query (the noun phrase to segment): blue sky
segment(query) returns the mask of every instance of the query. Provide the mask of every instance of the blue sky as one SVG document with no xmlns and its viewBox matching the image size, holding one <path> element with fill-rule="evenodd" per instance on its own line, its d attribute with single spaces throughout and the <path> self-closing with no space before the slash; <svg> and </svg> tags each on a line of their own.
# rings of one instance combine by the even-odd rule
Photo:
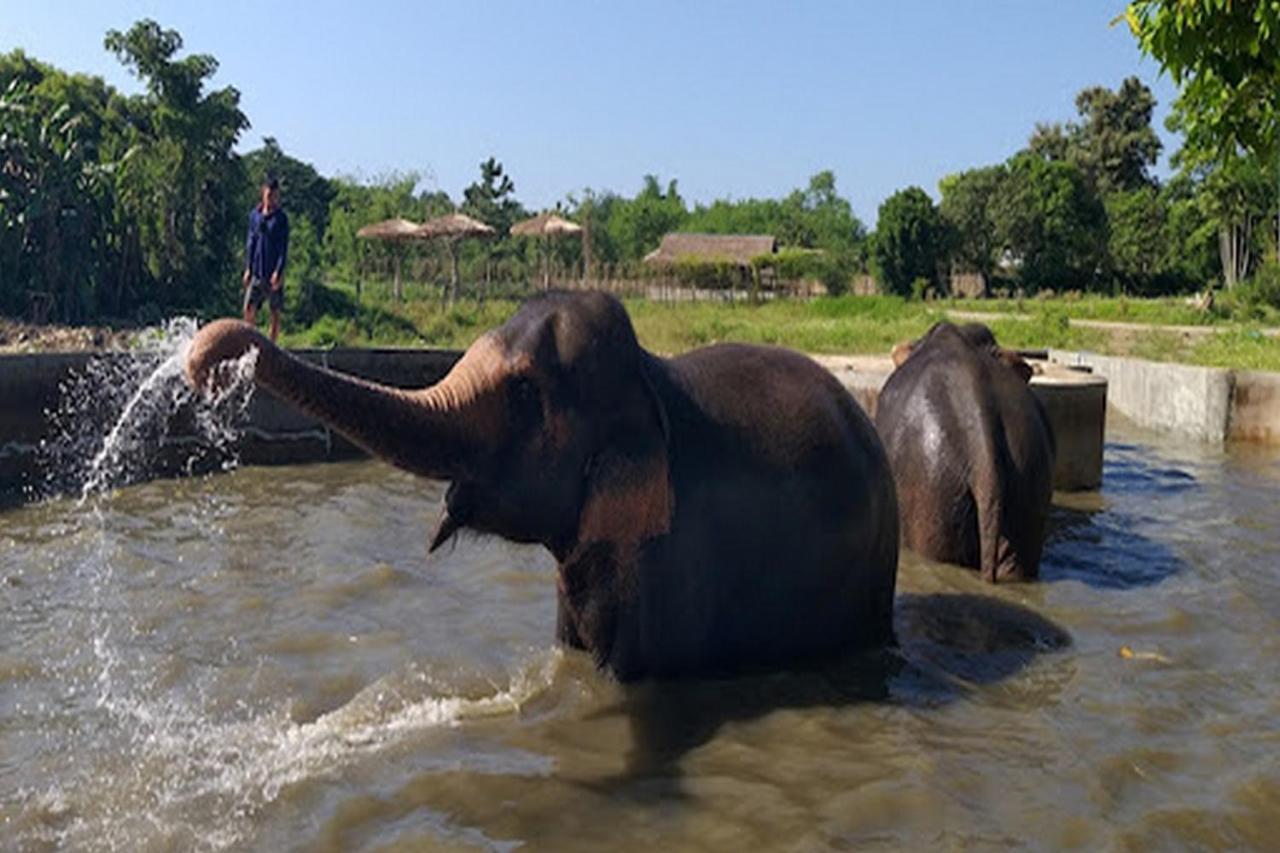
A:
<svg viewBox="0 0 1280 853">
<path fill-rule="evenodd" d="M 104 32 L 148 16 L 182 33 L 187 51 L 213 54 L 221 62 L 215 85 L 236 85 L 252 126 L 240 145 L 248 151 L 268 135 L 327 174 L 374 176 L 392 170 L 418 170 L 428 184 L 457 198 L 489 154 L 504 162 L 526 207 L 541 208 L 585 187 L 633 194 L 646 172 L 677 179 L 686 200 L 783 195 L 823 168 L 835 170 L 839 188 L 870 227 L 883 198 L 912 183 L 936 196 L 938 179 L 953 171 L 1003 160 L 1024 144 L 1036 121 L 1073 119 L 1075 93 L 1089 85 L 1115 86 L 1134 73 L 1154 89 L 1158 102 L 1156 123 L 1170 153 L 1174 142 L 1162 128 L 1174 87 L 1138 50 L 1124 25 L 1109 26 L 1124 0 L 1010 0 L 999 2 L 685 2 L 638 4 L 587 2 L 239 2 L 187 3 L 0 0 L 0 51 L 18 47 L 59 67 L 98 74 L 130 92 L 140 87 L 101 46 Z"/>
</svg>

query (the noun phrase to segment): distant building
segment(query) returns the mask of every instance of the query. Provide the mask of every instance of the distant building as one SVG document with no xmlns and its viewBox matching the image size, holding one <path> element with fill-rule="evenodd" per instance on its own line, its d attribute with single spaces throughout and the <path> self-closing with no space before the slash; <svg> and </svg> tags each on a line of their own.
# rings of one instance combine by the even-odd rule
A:
<svg viewBox="0 0 1280 853">
<path fill-rule="evenodd" d="M 680 261 L 731 262 L 741 267 L 750 267 L 753 259 L 759 256 L 777 253 L 777 239 L 771 235 L 729 235 L 686 233 L 669 233 L 663 237 L 659 248 L 646 255 L 644 261 L 651 264 L 674 263 Z"/>
</svg>

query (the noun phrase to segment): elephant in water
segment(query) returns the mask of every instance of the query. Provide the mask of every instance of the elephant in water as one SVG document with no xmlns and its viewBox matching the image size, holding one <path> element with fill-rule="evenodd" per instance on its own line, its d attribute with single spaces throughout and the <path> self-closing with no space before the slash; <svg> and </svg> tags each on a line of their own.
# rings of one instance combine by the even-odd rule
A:
<svg viewBox="0 0 1280 853">
<path fill-rule="evenodd" d="M 905 546 L 930 559 L 978 569 L 987 581 L 1037 578 L 1052 489 L 1055 443 L 1052 427 L 1041 404 L 1027 386 L 1033 370 L 1014 352 L 1000 348 L 984 325 L 939 323 L 917 342 L 900 344 L 893 350 L 896 369 L 880 392 L 875 420 L 895 475 Z"/>
<path fill-rule="evenodd" d="M 666 360 L 641 349 L 623 305 L 600 293 L 553 293 L 527 302 L 507 324 L 482 336 L 438 384 L 419 390 L 393 389 L 316 367 L 286 354 L 240 321 L 220 320 L 203 328 L 190 346 L 186 375 L 196 388 L 216 379 L 215 366 L 257 347 L 256 381 L 293 405 L 319 418 L 373 454 L 421 476 L 451 481 L 432 551 L 463 527 L 546 546 L 557 559 L 558 638 L 586 651 L 621 680 L 731 673 L 807 662 L 890 640 L 899 544 L 898 512 L 889 464 L 871 422 L 837 380 L 809 359 L 783 349 L 720 344 Z"/>
</svg>

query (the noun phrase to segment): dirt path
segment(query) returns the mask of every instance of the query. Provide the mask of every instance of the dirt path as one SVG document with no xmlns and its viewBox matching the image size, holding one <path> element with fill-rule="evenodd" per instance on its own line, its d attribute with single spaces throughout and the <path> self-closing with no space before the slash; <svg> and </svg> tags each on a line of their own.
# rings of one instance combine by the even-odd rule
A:
<svg viewBox="0 0 1280 853">
<path fill-rule="evenodd" d="M 1135 334 L 1149 331 L 1166 332 L 1192 337 L 1203 337 L 1217 332 L 1231 330 L 1228 326 L 1174 325 L 1154 324 L 1120 321 L 1105 321 L 1070 317 L 1070 325 L 1115 333 L 1128 333 Z M 1031 315 L 993 312 L 958 311 L 950 310 L 946 312 L 951 317 L 968 321 L 981 321 L 993 319 L 1030 320 L 1034 319 Z M 1280 328 L 1269 327 L 1257 330 L 1264 336 L 1271 338 L 1280 337 Z"/>
</svg>

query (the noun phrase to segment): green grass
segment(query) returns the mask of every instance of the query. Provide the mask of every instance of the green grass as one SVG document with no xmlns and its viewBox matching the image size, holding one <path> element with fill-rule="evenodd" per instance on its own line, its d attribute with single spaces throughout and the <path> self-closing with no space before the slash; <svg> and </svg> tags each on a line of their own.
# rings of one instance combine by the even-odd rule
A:
<svg viewBox="0 0 1280 853">
<path fill-rule="evenodd" d="M 1028 314 L 1032 315 L 1044 312 L 1064 312 L 1069 318 L 1157 325 L 1210 325 L 1227 321 L 1227 317 L 1218 312 L 1202 312 L 1187 304 L 1184 297 L 1143 298 L 1090 296 L 1064 296 L 1047 299 L 970 299 L 947 301 L 947 305 L 959 310 L 988 313 Z"/>
<path fill-rule="evenodd" d="M 1280 340 L 1263 336 L 1257 329 L 1241 328 L 1216 333 L 1200 342 L 1193 348 L 1188 360 L 1192 363 L 1207 366 L 1280 372 Z"/>
<path fill-rule="evenodd" d="M 1130 300 L 1096 298 L 1027 300 L 1019 304 L 1013 300 L 912 302 L 895 296 L 825 298 L 806 302 L 785 300 L 760 304 L 708 302 L 667 304 L 631 298 L 625 302 L 642 345 L 653 351 L 670 355 L 712 343 L 733 341 L 779 345 L 811 353 L 838 354 L 887 353 L 896 342 L 916 338 L 953 310 L 982 310 L 1011 315 L 988 322 L 998 339 L 1008 347 L 1073 349 L 1210 366 L 1280 371 L 1280 339 L 1264 337 L 1255 325 L 1230 322 L 1220 317 L 1209 321 L 1176 299 Z M 322 288 L 315 299 L 319 319 L 307 327 L 287 326 L 281 341 L 288 346 L 407 346 L 464 349 L 484 332 L 505 322 L 519 307 L 518 299 L 463 299 L 446 307 L 437 292 L 409 286 L 404 303 L 395 303 L 385 289 L 367 289 L 357 309 L 353 288 L 332 285 Z M 1117 331 L 1081 327 L 1070 320 L 1084 318 L 1149 323 L 1153 328 L 1137 331 Z M 1193 336 L 1159 328 L 1163 325 L 1204 325 L 1212 322 L 1213 334 Z"/>
<path fill-rule="evenodd" d="M 918 336 L 943 317 L 929 308 L 893 297 L 841 297 L 810 302 L 780 301 L 759 304 L 691 303 L 663 304 L 631 299 L 626 304 L 642 344 L 657 352 L 674 353 L 713 343 L 730 341 L 779 345 L 814 353 L 864 353 L 887 352 L 896 342 Z"/>
</svg>

